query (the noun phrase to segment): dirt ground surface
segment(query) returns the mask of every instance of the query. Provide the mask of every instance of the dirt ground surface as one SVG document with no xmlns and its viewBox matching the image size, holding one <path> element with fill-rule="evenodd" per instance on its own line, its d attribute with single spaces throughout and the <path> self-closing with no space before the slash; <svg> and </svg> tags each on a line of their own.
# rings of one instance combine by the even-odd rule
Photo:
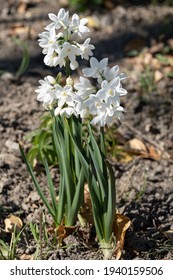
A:
<svg viewBox="0 0 173 280">
<path fill-rule="evenodd" d="M 155 87 L 148 93 L 142 87 L 140 83 L 141 72 L 144 71 L 142 58 L 151 59 L 169 44 L 173 46 L 173 8 L 165 6 L 142 6 L 128 5 L 128 0 L 126 5 L 111 6 L 111 9 L 98 9 L 85 11 L 81 16 L 88 16 L 91 30 L 90 36 L 96 48 L 94 55 L 99 58 L 109 57 L 111 65 L 119 64 L 122 72 L 126 72 L 127 78 L 123 85 L 128 91 L 128 95 L 123 98 L 123 105 L 126 109 L 125 120 L 120 123 L 115 123 L 116 131 L 114 136 L 119 146 L 126 151 L 124 160 L 118 160 L 115 156 L 111 158 L 116 175 L 117 205 L 118 211 L 131 219 L 132 223 L 126 234 L 124 249 L 121 259 L 173 259 L 173 206 L 173 77 L 164 74 L 164 70 L 167 66 L 173 72 L 173 63 L 168 65 L 163 64 L 155 73 Z M 34 92 L 38 85 L 38 80 L 49 74 L 53 74 L 55 70 L 47 67 L 43 63 L 43 56 L 37 40 L 39 34 L 48 22 L 47 14 L 50 12 L 57 13 L 60 7 L 59 1 L 35 0 L 31 1 L 0 1 L 0 42 L 1 46 L 0 59 L 0 165 L 0 238 L 9 243 L 10 234 L 4 233 L 4 219 L 10 214 L 19 215 L 26 226 L 21 241 L 17 249 L 18 258 L 29 258 L 33 256 L 38 246 L 32 235 L 28 226 L 30 222 L 40 224 L 40 213 L 44 207 L 33 185 L 19 151 L 18 141 L 22 141 L 28 132 L 38 128 L 44 109 L 36 100 L 36 93 Z M 99 250 L 96 242 L 87 242 L 81 238 L 80 232 L 66 238 L 64 248 L 52 247 L 46 242 L 41 249 L 41 257 L 45 259 L 103 259 L 102 254 Z M 26 73 L 16 80 L 15 74 L 21 62 L 22 54 L 21 47 L 14 42 L 13 36 L 17 37 L 22 42 L 27 42 L 30 56 L 30 63 Z M 44 173 L 41 172 L 37 175 L 44 189 L 46 185 Z M 58 180 L 57 171 L 55 167 L 51 171 L 54 181 Z M 169 58 L 173 60 L 173 47 L 169 54 Z M 134 48 L 138 55 L 131 54 Z M 48 223 L 51 218 L 47 217 Z M 71 10 L 71 14 L 75 12 Z"/>
</svg>

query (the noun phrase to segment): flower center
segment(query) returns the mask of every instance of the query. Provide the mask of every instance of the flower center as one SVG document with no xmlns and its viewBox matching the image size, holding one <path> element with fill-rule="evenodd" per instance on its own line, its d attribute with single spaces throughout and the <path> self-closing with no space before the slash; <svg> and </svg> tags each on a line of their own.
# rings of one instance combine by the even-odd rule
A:
<svg viewBox="0 0 173 280">
<path fill-rule="evenodd" d="M 98 109 L 99 108 L 101 107 L 101 103 L 100 102 L 96 102 L 95 105 Z"/>
<path fill-rule="evenodd" d="M 114 94 L 113 90 L 111 89 L 109 89 L 108 92 L 109 95 L 113 96 Z"/>
</svg>

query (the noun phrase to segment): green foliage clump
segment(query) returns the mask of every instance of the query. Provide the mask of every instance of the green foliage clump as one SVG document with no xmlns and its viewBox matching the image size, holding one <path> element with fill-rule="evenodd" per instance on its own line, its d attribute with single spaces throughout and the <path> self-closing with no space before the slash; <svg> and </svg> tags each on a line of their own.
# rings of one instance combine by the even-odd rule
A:
<svg viewBox="0 0 173 280">
<path fill-rule="evenodd" d="M 27 141 L 31 143 L 31 147 L 27 153 L 27 157 L 32 167 L 34 167 L 37 163 L 38 162 L 42 162 L 43 154 L 47 159 L 48 163 L 52 165 L 56 165 L 58 159 L 57 158 L 57 154 L 56 154 L 54 145 L 52 129 L 52 118 L 50 114 L 51 113 L 45 113 L 41 118 L 41 120 L 39 128 L 29 133 L 25 138 Z"/>
</svg>

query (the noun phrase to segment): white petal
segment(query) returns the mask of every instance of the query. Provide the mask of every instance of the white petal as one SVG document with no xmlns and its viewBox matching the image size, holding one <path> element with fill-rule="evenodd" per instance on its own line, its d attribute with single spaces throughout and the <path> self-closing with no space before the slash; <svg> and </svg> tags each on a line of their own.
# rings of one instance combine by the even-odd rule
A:
<svg viewBox="0 0 173 280">
<path fill-rule="evenodd" d="M 53 13 L 49 13 L 48 16 L 52 21 L 57 21 L 57 16 Z"/>
</svg>

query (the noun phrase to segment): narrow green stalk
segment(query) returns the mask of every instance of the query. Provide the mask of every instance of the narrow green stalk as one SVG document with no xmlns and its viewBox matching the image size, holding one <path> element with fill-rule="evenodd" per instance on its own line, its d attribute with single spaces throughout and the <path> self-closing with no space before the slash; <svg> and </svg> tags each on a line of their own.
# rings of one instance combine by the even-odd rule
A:
<svg viewBox="0 0 173 280">
<path fill-rule="evenodd" d="M 38 183 L 33 171 L 22 148 L 20 144 L 19 147 L 24 161 L 26 165 L 31 177 L 34 184 L 37 190 L 37 191 L 41 198 L 44 204 L 47 208 L 50 214 L 53 218 L 54 220 L 55 216 L 55 213 L 53 209 L 49 203 L 46 197 L 43 193 L 39 184 Z"/>
<path fill-rule="evenodd" d="M 66 73 L 66 77 L 67 79 L 70 75 L 70 71 L 71 73 L 70 68 L 70 62 L 68 56 L 66 59 L 65 69 Z"/>
<path fill-rule="evenodd" d="M 55 190 L 52 179 L 50 173 L 48 166 L 47 160 L 44 158 L 43 157 L 43 161 L 46 172 L 48 183 L 50 194 L 52 202 L 52 206 L 55 214 L 54 221 L 55 219 L 55 223 L 56 225 L 60 224 L 58 222 L 58 205 L 57 203 Z"/>
<path fill-rule="evenodd" d="M 106 151 L 105 140 L 104 127 L 100 127 L 100 141 L 101 151 L 106 157 Z"/>
</svg>

